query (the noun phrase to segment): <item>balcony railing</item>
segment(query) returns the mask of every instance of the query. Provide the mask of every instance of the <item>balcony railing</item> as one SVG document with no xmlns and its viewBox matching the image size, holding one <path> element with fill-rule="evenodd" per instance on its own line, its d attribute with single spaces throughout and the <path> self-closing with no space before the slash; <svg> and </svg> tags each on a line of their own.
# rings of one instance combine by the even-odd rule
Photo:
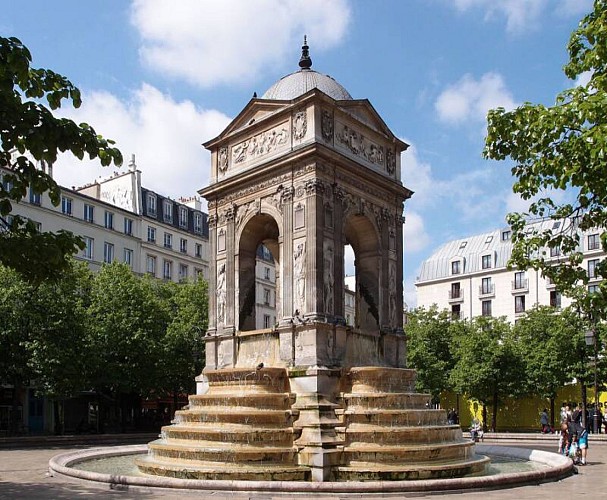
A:
<svg viewBox="0 0 607 500">
<path fill-rule="evenodd" d="M 528 291 L 528 279 L 520 279 L 512 281 L 512 291 L 515 292 L 524 292 Z"/>
<path fill-rule="evenodd" d="M 495 287 L 494 283 L 489 285 L 483 285 L 479 286 L 479 296 L 486 297 L 495 295 Z"/>
<path fill-rule="evenodd" d="M 452 302 L 463 301 L 464 296 L 463 295 L 463 290 L 461 289 L 453 289 L 448 291 L 448 300 Z"/>
</svg>

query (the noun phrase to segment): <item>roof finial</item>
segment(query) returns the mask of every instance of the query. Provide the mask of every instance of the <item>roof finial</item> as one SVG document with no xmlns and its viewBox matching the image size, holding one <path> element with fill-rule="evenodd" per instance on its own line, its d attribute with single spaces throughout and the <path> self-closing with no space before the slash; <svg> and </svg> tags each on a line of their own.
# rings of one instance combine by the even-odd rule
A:
<svg viewBox="0 0 607 500">
<path fill-rule="evenodd" d="M 309 69 L 312 65 L 312 61 L 309 55 L 309 47 L 307 44 L 307 37 L 308 36 L 304 35 L 304 40 L 302 48 L 302 54 L 299 62 L 299 66 L 303 69 Z"/>
</svg>

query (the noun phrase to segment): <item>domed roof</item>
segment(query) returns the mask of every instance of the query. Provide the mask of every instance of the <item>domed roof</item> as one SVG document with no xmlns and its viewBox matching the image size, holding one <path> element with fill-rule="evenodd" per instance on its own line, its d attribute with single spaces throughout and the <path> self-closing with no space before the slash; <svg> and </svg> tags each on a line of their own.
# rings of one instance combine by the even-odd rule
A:
<svg viewBox="0 0 607 500">
<path fill-rule="evenodd" d="M 301 69 L 282 78 L 274 84 L 263 94 L 262 99 L 290 100 L 298 97 L 315 88 L 316 88 L 336 100 L 352 100 L 351 95 L 343 86 L 330 76 L 322 74 L 310 69 L 312 64 L 311 58 L 309 56 L 308 47 L 305 36 L 302 48 L 302 54 L 299 64 Z"/>
</svg>

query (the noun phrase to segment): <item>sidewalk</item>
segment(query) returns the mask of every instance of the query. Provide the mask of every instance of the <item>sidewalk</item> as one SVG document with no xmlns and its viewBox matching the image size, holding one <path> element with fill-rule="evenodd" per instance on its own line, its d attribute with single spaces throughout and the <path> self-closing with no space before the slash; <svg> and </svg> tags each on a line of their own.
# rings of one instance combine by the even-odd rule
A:
<svg viewBox="0 0 607 500">
<path fill-rule="evenodd" d="M 107 499 L 188 498 L 226 500 L 289 498 L 294 496 L 269 493 L 233 493 L 205 491 L 201 492 L 166 490 L 149 490 L 130 488 L 126 490 L 110 489 L 108 485 L 82 482 L 60 476 L 48 477 L 48 460 L 54 455 L 78 448 L 87 448 L 92 446 L 71 445 L 43 448 L 10 448 L 0 449 L 0 499 L 29 499 L 34 500 L 86 498 Z M 600 439 L 591 435 L 587 466 L 579 468 L 578 474 L 558 482 L 526 486 L 503 490 L 475 491 L 442 494 L 441 497 L 450 499 L 505 500 L 571 498 L 584 495 L 600 498 L 607 496 L 607 474 L 605 474 L 607 461 L 607 436 Z M 534 434 L 500 434 L 486 434 L 485 442 L 511 441 L 507 445 L 554 451 L 557 436 Z M 435 497 L 435 494 L 410 493 L 406 494 L 380 494 L 372 495 L 344 494 L 332 496 L 325 494 L 300 496 L 322 499 L 375 499 L 380 498 Z"/>
</svg>

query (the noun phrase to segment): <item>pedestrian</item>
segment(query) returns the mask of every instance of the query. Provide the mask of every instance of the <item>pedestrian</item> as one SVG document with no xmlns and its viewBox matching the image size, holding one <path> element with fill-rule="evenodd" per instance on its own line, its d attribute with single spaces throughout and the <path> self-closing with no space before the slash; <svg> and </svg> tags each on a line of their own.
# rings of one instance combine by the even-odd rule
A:
<svg viewBox="0 0 607 500">
<path fill-rule="evenodd" d="M 546 408 L 544 408 L 540 415 L 541 432 L 544 434 L 552 432 L 551 431 L 549 424 L 549 419 L 548 412 Z"/>
</svg>

